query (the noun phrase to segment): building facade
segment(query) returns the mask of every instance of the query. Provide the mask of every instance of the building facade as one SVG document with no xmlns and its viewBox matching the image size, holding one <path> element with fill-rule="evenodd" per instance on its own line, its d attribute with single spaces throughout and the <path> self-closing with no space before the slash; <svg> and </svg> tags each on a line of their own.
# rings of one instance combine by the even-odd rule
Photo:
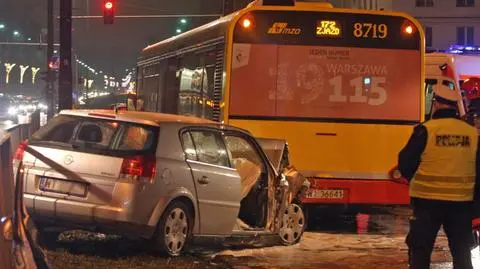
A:
<svg viewBox="0 0 480 269">
<path fill-rule="evenodd" d="M 467 46 L 480 46 L 480 0 L 402 0 L 400 1 L 393 1 L 392 9 L 398 11 L 403 11 L 417 18 L 422 24 L 425 30 L 426 36 L 426 45 L 427 49 L 438 50 L 448 50 L 452 45 Z"/>
<path fill-rule="evenodd" d="M 391 10 L 392 8 L 392 4 L 393 0 L 330 0 L 326 2 L 328 2 L 332 3 L 335 7 L 348 8 L 373 9 L 376 10 Z"/>
<path fill-rule="evenodd" d="M 359 8 L 369 9 L 401 11 L 410 14 L 419 20 L 424 28 L 426 36 L 426 46 L 428 50 L 448 50 L 453 45 L 468 47 L 480 46 L 480 0 L 380 0 L 329 0 L 336 7 Z"/>
</svg>

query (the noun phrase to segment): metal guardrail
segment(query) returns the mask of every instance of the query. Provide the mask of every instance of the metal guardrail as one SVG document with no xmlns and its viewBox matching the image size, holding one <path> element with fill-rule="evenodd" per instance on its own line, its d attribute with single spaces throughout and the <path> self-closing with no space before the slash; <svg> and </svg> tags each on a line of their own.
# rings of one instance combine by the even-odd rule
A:
<svg viewBox="0 0 480 269">
<path fill-rule="evenodd" d="M 4 130 L 10 134 L 10 139 L 11 149 L 13 153 L 14 153 L 20 144 L 22 142 L 29 138 L 34 132 L 40 128 L 40 111 L 37 111 L 31 114 L 31 119 L 30 123 L 13 125 Z"/>
</svg>

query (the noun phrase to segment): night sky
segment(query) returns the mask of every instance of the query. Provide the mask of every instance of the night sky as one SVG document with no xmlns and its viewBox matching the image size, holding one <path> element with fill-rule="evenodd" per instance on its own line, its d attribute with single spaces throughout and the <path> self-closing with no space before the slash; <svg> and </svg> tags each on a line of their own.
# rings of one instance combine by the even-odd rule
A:
<svg viewBox="0 0 480 269">
<path fill-rule="evenodd" d="M 114 75 L 124 75 L 124 68 L 131 68 L 135 66 L 140 50 L 147 45 L 174 35 L 180 19 L 160 19 L 116 19 L 114 25 L 103 25 L 103 19 L 74 20 L 73 27 L 73 43 L 74 51 L 79 57 L 92 67 Z M 46 27 L 46 0 L 0 0 L 0 22 L 8 26 L 0 35 L 0 40 L 4 42 L 7 38 L 12 41 L 11 29 L 18 29 L 23 35 L 16 41 L 25 41 L 27 37 L 32 37 L 34 41 L 38 41 L 40 34 Z M 222 12 L 222 0 L 117 0 L 117 15 L 190 14 L 218 14 Z M 73 0 L 73 15 L 102 15 L 102 0 Z M 205 23 L 214 18 L 189 18 L 187 25 L 183 27 L 189 29 Z M 244 5 L 249 0 L 236 0 L 236 7 Z M 56 21 L 56 34 L 55 38 L 58 42 L 58 21 Z M 56 0 L 55 14 L 58 15 L 58 6 L 59 0 Z"/>
</svg>

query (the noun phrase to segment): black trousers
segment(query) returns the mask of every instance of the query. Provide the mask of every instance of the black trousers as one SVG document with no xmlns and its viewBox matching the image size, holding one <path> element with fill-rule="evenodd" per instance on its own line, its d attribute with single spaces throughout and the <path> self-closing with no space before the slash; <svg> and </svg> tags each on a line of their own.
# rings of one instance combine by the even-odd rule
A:
<svg viewBox="0 0 480 269">
<path fill-rule="evenodd" d="M 471 247 L 473 246 L 472 223 L 472 208 L 470 204 L 466 203 L 447 202 L 426 200 L 416 200 L 413 204 L 413 215 L 410 219 L 410 230 L 406 240 L 409 250 L 409 264 L 411 269 L 430 269 L 431 256 L 437 235 L 439 230 L 442 225 L 448 239 L 449 248 L 452 255 L 454 269 L 472 269 L 471 252 Z"/>
</svg>

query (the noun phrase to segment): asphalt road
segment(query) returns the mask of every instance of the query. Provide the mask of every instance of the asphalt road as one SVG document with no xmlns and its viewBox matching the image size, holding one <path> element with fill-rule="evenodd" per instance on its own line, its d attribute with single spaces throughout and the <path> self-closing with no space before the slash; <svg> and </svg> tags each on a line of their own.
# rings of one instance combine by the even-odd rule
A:
<svg viewBox="0 0 480 269">
<path fill-rule="evenodd" d="M 62 234 L 57 241 L 46 249 L 46 255 L 54 269 L 62 269 L 77 268 L 83 269 L 118 268 L 133 269 L 146 268 L 233 268 L 237 269 L 250 268 L 264 269 L 271 268 L 287 268 L 358 269 L 383 268 L 394 269 L 407 268 L 407 249 L 403 239 L 408 230 L 407 219 L 408 215 L 404 212 L 400 214 L 388 215 L 374 215 L 342 216 L 336 219 L 320 220 L 318 226 L 305 233 L 301 242 L 293 246 L 281 246 L 257 242 L 256 246 L 248 245 L 239 245 L 227 247 L 220 245 L 195 246 L 184 256 L 173 259 L 159 256 L 152 253 L 150 244 L 145 241 L 133 241 L 118 237 L 87 233 L 75 231 Z M 447 241 L 444 235 L 440 233 L 432 258 L 434 264 L 432 268 L 438 269 L 451 268 Z"/>
</svg>

